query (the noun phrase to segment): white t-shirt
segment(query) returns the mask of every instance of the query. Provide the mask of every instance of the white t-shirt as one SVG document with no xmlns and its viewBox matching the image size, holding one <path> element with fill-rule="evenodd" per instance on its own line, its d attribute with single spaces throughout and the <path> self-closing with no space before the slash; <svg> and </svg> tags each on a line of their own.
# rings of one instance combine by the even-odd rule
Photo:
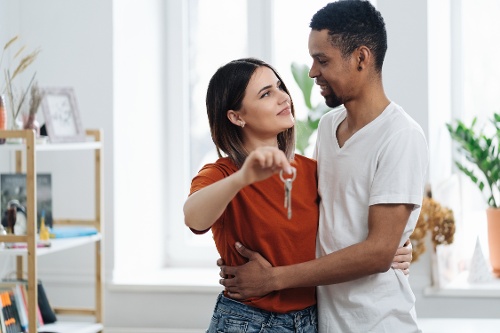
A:
<svg viewBox="0 0 500 333">
<path fill-rule="evenodd" d="M 429 158 L 426 140 L 421 127 L 396 104 L 391 102 L 382 114 L 357 132 L 340 148 L 336 136 L 336 130 L 346 116 L 345 108 L 336 109 L 323 116 L 319 124 L 315 155 L 318 162 L 319 192 L 321 196 L 317 251 L 319 257 L 365 240 L 368 234 L 368 211 L 370 205 L 389 203 L 409 203 L 415 205 L 406 226 L 400 242 L 401 247 L 414 230 L 420 210 Z M 318 287 L 319 333 L 384 332 L 391 333 L 420 332 L 417 325 L 415 310 L 415 298 L 407 278 L 401 271 L 390 268 L 388 272 L 372 275 L 352 281 L 338 284 Z"/>
</svg>

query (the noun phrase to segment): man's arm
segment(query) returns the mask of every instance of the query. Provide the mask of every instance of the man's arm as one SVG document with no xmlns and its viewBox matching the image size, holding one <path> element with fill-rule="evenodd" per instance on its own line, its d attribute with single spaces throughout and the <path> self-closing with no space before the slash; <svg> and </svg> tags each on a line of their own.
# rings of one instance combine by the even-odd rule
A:
<svg viewBox="0 0 500 333">
<path fill-rule="evenodd" d="M 252 252 L 247 264 L 236 267 L 221 266 L 221 273 L 227 276 L 234 276 L 234 278 L 222 279 L 221 284 L 225 286 L 231 297 L 238 299 L 261 296 L 275 290 L 333 284 L 349 281 L 373 274 L 387 271 L 391 266 L 393 258 L 414 205 L 398 204 L 380 204 L 369 207 L 368 225 L 369 231 L 366 240 L 329 254 L 320 258 L 303 263 L 288 266 L 272 267 L 260 254 Z"/>
</svg>

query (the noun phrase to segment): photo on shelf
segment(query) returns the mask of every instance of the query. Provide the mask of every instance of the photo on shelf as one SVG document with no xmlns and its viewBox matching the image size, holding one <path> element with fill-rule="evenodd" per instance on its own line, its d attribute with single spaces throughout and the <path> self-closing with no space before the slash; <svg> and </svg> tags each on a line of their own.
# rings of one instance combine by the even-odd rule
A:
<svg viewBox="0 0 500 333">
<path fill-rule="evenodd" d="M 6 173 L 0 175 L 0 210 L 2 225 L 7 228 L 8 224 L 8 213 L 9 203 L 18 202 L 22 208 L 17 208 L 18 212 L 23 209 L 25 213 L 27 209 L 27 197 L 26 174 L 20 173 Z M 45 173 L 37 174 L 37 226 L 39 228 L 42 212 L 45 212 L 45 223 L 47 227 L 52 227 L 52 183 L 51 174 Z"/>
<path fill-rule="evenodd" d="M 45 121 L 46 131 L 50 142 L 80 142 L 85 141 L 85 132 L 82 125 L 75 94 L 74 89 L 70 87 L 45 87 L 41 89 L 42 98 L 41 106 Z"/>
</svg>

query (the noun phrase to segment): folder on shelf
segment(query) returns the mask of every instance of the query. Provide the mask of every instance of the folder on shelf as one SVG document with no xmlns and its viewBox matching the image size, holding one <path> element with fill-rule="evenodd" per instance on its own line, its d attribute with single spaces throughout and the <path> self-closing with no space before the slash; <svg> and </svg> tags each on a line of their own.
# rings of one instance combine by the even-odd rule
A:
<svg viewBox="0 0 500 333">
<path fill-rule="evenodd" d="M 0 290 L 4 289 L 11 290 L 15 293 L 19 293 L 19 301 L 16 296 L 16 302 L 21 302 L 16 307 L 19 312 L 19 308 L 26 310 L 26 327 L 29 327 L 28 314 L 28 280 L 8 279 L 4 279 L 0 281 Z M 45 321 L 47 318 L 47 323 L 54 323 L 57 319 L 51 307 L 41 281 L 38 281 L 37 285 L 38 287 L 38 298 L 36 308 L 36 315 L 37 319 L 36 326 L 38 327 L 42 326 L 46 323 Z M 23 319 L 21 314 L 19 319 L 20 323 L 20 326 L 23 326 Z"/>
<path fill-rule="evenodd" d="M 93 227 L 75 226 L 59 226 L 53 227 L 50 231 L 50 238 L 56 238 L 54 239 L 63 238 L 78 237 L 94 235 L 98 233 L 97 229 Z"/>
</svg>

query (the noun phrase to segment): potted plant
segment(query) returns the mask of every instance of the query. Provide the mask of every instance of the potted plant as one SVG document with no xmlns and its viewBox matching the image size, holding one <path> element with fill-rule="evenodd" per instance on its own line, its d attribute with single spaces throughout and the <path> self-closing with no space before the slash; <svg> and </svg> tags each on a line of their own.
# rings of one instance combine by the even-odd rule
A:
<svg viewBox="0 0 500 333">
<path fill-rule="evenodd" d="M 310 137 L 317 129 L 319 121 L 322 115 L 329 111 L 331 109 L 323 102 L 321 102 L 316 105 L 312 105 L 311 98 L 311 94 L 314 82 L 309 76 L 309 67 L 306 65 L 302 65 L 295 63 L 291 63 L 291 69 L 294 79 L 302 92 L 305 104 L 308 109 L 307 119 L 303 120 L 296 119 L 296 130 L 297 134 L 296 141 L 296 148 L 301 154 L 305 154 L 306 149 L 310 143 Z"/>
<path fill-rule="evenodd" d="M 454 161 L 460 171 L 464 173 L 479 189 L 485 195 L 487 207 L 488 239 L 490 257 L 490 261 L 494 274 L 500 277 L 500 164 L 500 114 L 494 113 L 491 122 L 493 126 L 491 134 L 486 134 L 484 130 L 476 127 L 477 118 L 474 118 L 469 127 L 459 120 L 457 120 L 452 124 L 446 124 L 448 130 L 451 136 L 452 140 L 458 144 L 458 150 L 472 165 L 472 169 L 458 161 Z"/>
</svg>

